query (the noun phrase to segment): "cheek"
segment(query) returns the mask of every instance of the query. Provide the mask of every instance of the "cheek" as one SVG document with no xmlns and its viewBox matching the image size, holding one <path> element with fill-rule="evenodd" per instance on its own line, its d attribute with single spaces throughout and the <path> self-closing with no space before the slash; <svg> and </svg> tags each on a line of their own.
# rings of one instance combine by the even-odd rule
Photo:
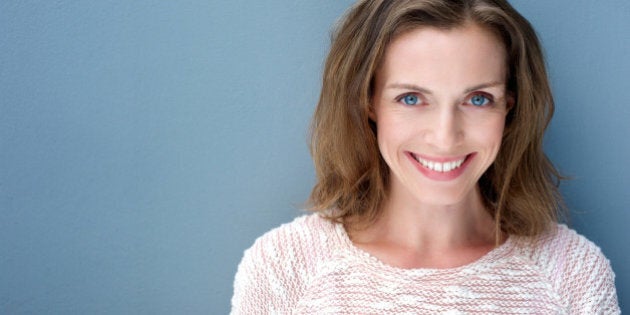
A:
<svg viewBox="0 0 630 315">
<path fill-rule="evenodd" d="M 408 131 L 403 127 L 405 124 L 391 116 L 385 115 L 380 115 L 377 124 L 377 139 L 380 152 L 383 157 L 389 164 L 395 158 L 397 150 L 403 145 L 407 137 L 406 135 Z"/>
<path fill-rule="evenodd" d="M 397 141 L 398 143 L 397 134 L 394 129 L 393 131 L 393 126 L 382 121 L 377 124 L 377 137 L 379 149 L 384 157 L 388 155 L 388 151 L 392 148 L 396 146 Z"/>
<path fill-rule="evenodd" d="M 491 153 L 493 158 L 496 154 L 500 148 L 503 136 L 504 130 L 505 119 L 502 117 L 496 117 L 496 118 L 487 120 L 484 124 L 475 130 L 474 135 L 475 140 L 481 145 L 485 147 Z"/>
</svg>

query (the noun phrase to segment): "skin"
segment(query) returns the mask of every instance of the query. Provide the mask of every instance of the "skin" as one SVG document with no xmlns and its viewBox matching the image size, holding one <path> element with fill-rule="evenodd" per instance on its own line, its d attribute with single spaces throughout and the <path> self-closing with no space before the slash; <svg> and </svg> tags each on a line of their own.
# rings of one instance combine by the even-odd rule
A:
<svg viewBox="0 0 630 315">
<path fill-rule="evenodd" d="M 506 115 L 513 102 L 506 92 L 506 53 L 502 44 L 494 34 L 474 24 L 469 24 L 449 30 L 426 27 L 413 30 L 399 36 L 389 45 L 380 68 L 376 73 L 375 88 L 370 118 L 376 123 L 379 149 L 391 172 L 388 198 L 376 223 L 365 230 L 349 232 L 354 244 L 390 265 L 403 268 L 451 268 L 471 263 L 495 248 L 494 222 L 484 207 L 478 188 L 478 180 L 494 161 L 501 145 Z M 460 168 L 446 173 L 431 170 L 417 161 L 418 157 L 437 162 L 465 160 Z"/>
</svg>

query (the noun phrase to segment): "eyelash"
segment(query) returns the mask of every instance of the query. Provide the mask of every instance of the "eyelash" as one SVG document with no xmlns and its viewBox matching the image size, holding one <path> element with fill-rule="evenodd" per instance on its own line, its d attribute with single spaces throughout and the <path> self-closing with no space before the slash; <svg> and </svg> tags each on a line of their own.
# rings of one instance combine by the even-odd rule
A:
<svg viewBox="0 0 630 315">
<path fill-rule="evenodd" d="M 486 93 L 485 93 L 478 92 L 473 94 L 468 97 L 467 98 L 466 104 L 475 107 L 488 107 L 493 105 L 494 104 L 494 100 L 492 96 Z M 472 99 L 479 96 L 484 98 L 486 100 L 485 101 L 482 105 L 478 105 L 472 104 Z"/>
<path fill-rule="evenodd" d="M 402 94 L 402 95 L 396 98 L 396 101 L 406 106 L 413 106 L 420 105 L 422 102 L 422 100 L 420 96 L 414 93 L 405 93 L 407 94 Z M 413 104 L 409 104 L 405 102 L 405 99 L 408 97 L 414 97 L 416 102 Z"/>
<path fill-rule="evenodd" d="M 468 96 L 464 104 L 469 105 L 473 107 L 488 107 L 494 105 L 494 98 L 489 94 L 481 92 L 477 92 Z M 421 97 L 414 93 L 407 93 L 403 94 L 396 98 L 396 101 L 406 106 L 413 106 L 422 105 L 423 102 Z M 479 96 L 484 97 L 485 101 L 482 105 L 478 105 L 472 104 L 472 99 Z M 409 97 L 413 97 L 410 99 L 416 101 L 411 105 L 404 100 Z"/>
</svg>

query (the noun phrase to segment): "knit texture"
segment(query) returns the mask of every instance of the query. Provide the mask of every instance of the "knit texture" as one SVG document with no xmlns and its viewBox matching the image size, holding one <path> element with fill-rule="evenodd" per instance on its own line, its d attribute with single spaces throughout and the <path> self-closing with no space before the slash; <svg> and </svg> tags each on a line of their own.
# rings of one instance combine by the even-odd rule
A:
<svg viewBox="0 0 630 315">
<path fill-rule="evenodd" d="M 333 223 L 315 214 L 301 217 L 269 232 L 258 239 L 250 249 L 246 250 L 235 277 L 232 314 L 620 314 L 614 283 L 614 274 L 608 261 L 597 246 L 564 225 L 559 225 L 555 232 L 542 236 L 534 242 L 522 237 L 510 236 L 506 242 L 476 261 L 461 267 L 445 269 L 402 269 L 387 265 L 352 244 L 342 225 Z"/>
</svg>

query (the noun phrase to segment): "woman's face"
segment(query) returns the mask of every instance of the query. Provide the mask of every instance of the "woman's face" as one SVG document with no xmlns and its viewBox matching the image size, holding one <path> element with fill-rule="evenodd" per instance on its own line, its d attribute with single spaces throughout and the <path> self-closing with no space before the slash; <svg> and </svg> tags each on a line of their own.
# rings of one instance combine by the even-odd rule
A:
<svg viewBox="0 0 630 315">
<path fill-rule="evenodd" d="M 502 44 L 494 34 L 474 24 L 469 24 L 464 27 L 447 30 L 427 27 L 415 29 L 399 36 L 388 46 L 383 62 L 376 75 L 372 112 L 370 116 L 376 123 L 379 149 L 391 172 L 390 196 L 403 196 L 411 201 L 434 205 L 453 205 L 463 202 L 474 193 L 479 179 L 493 162 L 500 148 L 507 110 L 512 101 L 506 94 L 506 53 Z"/>
</svg>

